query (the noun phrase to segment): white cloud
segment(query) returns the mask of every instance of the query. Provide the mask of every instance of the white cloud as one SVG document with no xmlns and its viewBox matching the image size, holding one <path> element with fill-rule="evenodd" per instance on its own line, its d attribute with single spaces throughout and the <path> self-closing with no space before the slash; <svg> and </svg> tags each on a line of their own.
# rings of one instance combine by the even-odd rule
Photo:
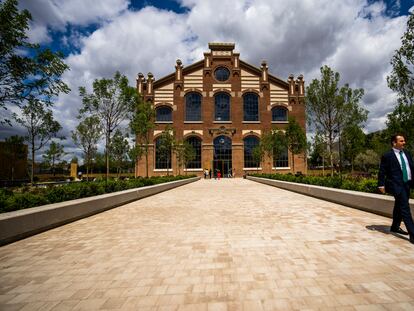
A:
<svg viewBox="0 0 414 311">
<path fill-rule="evenodd" d="M 174 71 L 175 59 L 181 58 L 185 66 L 203 58 L 203 52 L 208 50 L 208 41 L 231 41 L 236 43 L 236 48 L 241 54 L 241 59 L 259 66 L 261 59 L 266 59 L 271 73 L 286 81 L 289 73 L 304 74 L 307 85 L 314 78 L 319 78 L 319 68 L 324 64 L 341 73 L 341 83 L 350 83 L 353 88 L 365 88 L 363 103 L 370 112 L 367 128 L 370 132 L 385 127 L 386 114 L 392 110 L 395 103 L 395 95 L 387 88 L 386 77 L 391 69 L 389 62 L 393 53 L 400 45 L 400 38 L 404 31 L 407 17 L 390 17 L 385 14 L 385 6 L 381 1 L 370 4 L 364 0 L 293 0 L 289 1 L 279 0 L 211 0 L 207 1 L 183 0 L 179 3 L 189 10 L 181 14 L 149 7 L 136 11 L 126 10 L 127 1 L 117 0 L 89 2 L 77 1 L 43 1 L 44 9 L 40 4 L 34 16 L 41 16 L 46 21 L 39 24 L 58 29 L 70 23 L 85 25 L 91 22 L 104 21 L 98 29 L 89 35 L 74 34 L 76 44 L 80 49 L 79 53 L 69 55 L 66 60 L 71 70 L 63 76 L 72 89 L 70 95 L 61 95 L 55 108 L 56 116 L 68 131 L 73 129 L 77 121 L 75 117 L 81 102 L 77 88 L 82 85 L 90 88 L 94 79 L 113 76 L 116 69 L 127 75 L 133 86 L 137 72 L 153 72 L 157 79 Z M 25 0 L 24 4 L 34 6 L 31 1 Z M 69 35 L 65 40 L 73 40 Z"/>
<path fill-rule="evenodd" d="M 52 39 L 48 33 L 49 29 L 64 31 L 67 25 L 86 26 L 93 23 L 102 23 L 110 20 L 125 11 L 128 7 L 129 1 L 125 0 L 90 0 L 86 1 L 82 0 L 73 0 L 69 1 L 61 0 L 21 0 L 19 6 L 22 8 L 27 9 L 31 12 L 33 20 L 29 33 L 29 37 L 32 42 L 40 43 L 48 43 Z"/>
</svg>

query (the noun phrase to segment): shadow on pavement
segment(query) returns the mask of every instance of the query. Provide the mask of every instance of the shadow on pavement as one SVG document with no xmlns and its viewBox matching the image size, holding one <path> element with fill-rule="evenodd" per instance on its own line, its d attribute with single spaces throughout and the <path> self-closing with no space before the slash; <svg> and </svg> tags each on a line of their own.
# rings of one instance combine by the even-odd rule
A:
<svg viewBox="0 0 414 311">
<path fill-rule="evenodd" d="M 377 231 L 386 234 L 390 234 L 396 237 L 400 238 L 404 240 L 410 240 L 407 237 L 390 231 L 390 226 L 388 225 L 368 225 L 370 226 L 366 226 L 366 229 L 374 231 Z"/>
</svg>

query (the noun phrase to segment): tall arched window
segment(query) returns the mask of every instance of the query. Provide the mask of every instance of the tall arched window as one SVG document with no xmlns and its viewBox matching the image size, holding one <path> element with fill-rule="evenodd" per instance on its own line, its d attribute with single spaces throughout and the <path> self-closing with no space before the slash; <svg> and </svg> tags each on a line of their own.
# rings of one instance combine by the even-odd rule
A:
<svg viewBox="0 0 414 311">
<path fill-rule="evenodd" d="M 168 122 L 172 121 L 172 110 L 170 107 L 166 106 L 161 106 L 156 108 L 156 121 L 159 122 Z"/>
<path fill-rule="evenodd" d="M 189 169 L 193 169 L 202 168 L 201 163 L 201 146 L 202 142 L 200 138 L 193 136 L 192 136 L 187 139 L 186 138 L 186 142 L 190 144 L 194 149 L 195 153 L 195 158 L 189 162 L 187 163 L 186 168 Z"/>
<path fill-rule="evenodd" d="M 272 121 L 287 121 L 288 119 L 287 109 L 283 107 L 278 107 L 280 106 L 272 108 Z"/>
<path fill-rule="evenodd" d="M 185 121 L 201 121 L 201 95 L 198 93 L 192 92 L 185 95 Z"/>
<path fill-rule="evenodd" d="M 160 137 L 156 139 L 155 144 L 155 169 L 171 169 L 171 148 L 164 145 L 161 137 Z"/>
<path fill-rule="evenodd" d="M 244 140 L 244 167 L 247 168 L 255 168 L 260 166 L 260 161 L 255 160 L 253 153 L 254 148 L 259 146 L 259 140 L 257 137 L 253 136 L 247 136 Z"/>
<path fill-rule="evenodd" d="M 226 93 L 219 93 L 215 95 L 215 120 L 218 121 L 230 121 L 230 95 Z"/>
<path fill-rule="evenodd" d="M 275 168 L 282 167 L 289 167 L 288 155 L 288 151 L 287 147 L 282 151 L 278 153 L 274 152 L 273 153 L 273 167 L 277 167 Z"/>
<path fill-rule="evenodd" d="M 257 121 L 259 120 L 258 105 L 258 95 L 254 93 L 248 93 L 243 96 L 243 103 L 244 121 Z"/>
</svg>

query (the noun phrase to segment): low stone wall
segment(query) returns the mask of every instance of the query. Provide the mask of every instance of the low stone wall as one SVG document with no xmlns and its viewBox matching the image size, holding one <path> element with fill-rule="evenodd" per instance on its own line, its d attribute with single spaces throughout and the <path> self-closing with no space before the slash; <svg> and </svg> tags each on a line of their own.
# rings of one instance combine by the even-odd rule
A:
<svg viewBox="0 0 414 311">
<path fill-rule="evenodd" d="M 304 184 L 282 181 L 256 177 L 251 176 L 247 176 L 247 179 L 291 191 L 318 198 L 347 206 L 361 210 L 392 218 L 392 214 L 394 203 L 394 199 L 392 196 L 347 190 Z M 410 206 L 412 215 L 414 215 L 414 200 L 410 199 Z"/>
<path fill-rule="evenodd" d="M 192 178 L 155 185 L 132 189 L 85 198 L 73 200 L 57 203 L 0 214 L 0 245 L 4 245 L 35 234 L 93 215 L 130 202 L 187 184 L 199 180 L 200 176 Z"/>
</svg>

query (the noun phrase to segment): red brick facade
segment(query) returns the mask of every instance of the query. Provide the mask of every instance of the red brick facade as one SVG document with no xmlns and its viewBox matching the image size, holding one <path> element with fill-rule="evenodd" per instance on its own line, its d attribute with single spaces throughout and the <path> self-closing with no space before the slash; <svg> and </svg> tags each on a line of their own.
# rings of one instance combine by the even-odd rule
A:
<svg viewBox="0 0 414 311">
<path fill-rule="evenodd" d="M 151 138 L 154 143 L 149 146 L 149 175 L 167 175 L 166 169 L 156 169 L 154 144 L 156 139 L 169 123 L 174 129 L 178 140 L 184 140 L 193 136 L 198 137 L 201 141 L 201 164 L 199 168 L 187 169 L 188 173 L 202 175 L 205 168 L 210 169 L 219 168 L 223 173 L 232 172 L 237 177 L 241 177 L 244 173 L 257 171 L 265 173 L 276 172 L 292 172 L 291 155 L 288 156 L 288 166 L 274 167 L 273 159 L 265 158 L 258 168 L 246 168 L 244 164 L 244 139 L 249 136 L 254 136 L 259 139 L 264 133 L 273 129 L 284 129 L 288 121 L 272 121 L 272 108 L 283 106 L 289 116 L 294 116 L 301 126 L 305 129 L 304 84 L 302 75 L 296 79 L 291 75 L 286 82 L 268 73 L 268 68 L 264 60 L 259 68 L 240 60 L 239 53 L 234 52 L 234 44 L 226 43 L 209 43 L 210 52 L 204 53 L 204 59 L 185 68 L 178 59 L 175 72 L 156 81 L 150 72 L 146 79 L 139 73 L 137 80 L 137 91 L 154 104 L 156 109 L 160 107 L 170 107 L 172 114 L 172 120 L 165 122 L 157 122 Z M 186 94 L 196 92 L 201 95 L 201 121 L 186 121 Z M 245 93 L 257 94 L 258 104 L 258 120 L 246 122 L 243 108 Z M 214 157 L 215 153 L 214 142 L 218 136 L 231 138 L 231 150 L 228 160 L 219 161 Z M 216 106 L 215 102 L 217 94 L 227 94 L 230 98 L 230 117 L 225 121 L 220 121 L 215 114 Z M 295 156 L 295 171 L 306 171 L 306 162 L 303 155 Z M 218 81 L 216 72 L 216 68 L 227 68 L 230 77 L 224 81 Z M 140 176 L 145 176 L 145 156 L 137 163 L 136 174 Z M 170 173 L 178 174 L 177 162 L 173 154 Z"/>
</svg>

